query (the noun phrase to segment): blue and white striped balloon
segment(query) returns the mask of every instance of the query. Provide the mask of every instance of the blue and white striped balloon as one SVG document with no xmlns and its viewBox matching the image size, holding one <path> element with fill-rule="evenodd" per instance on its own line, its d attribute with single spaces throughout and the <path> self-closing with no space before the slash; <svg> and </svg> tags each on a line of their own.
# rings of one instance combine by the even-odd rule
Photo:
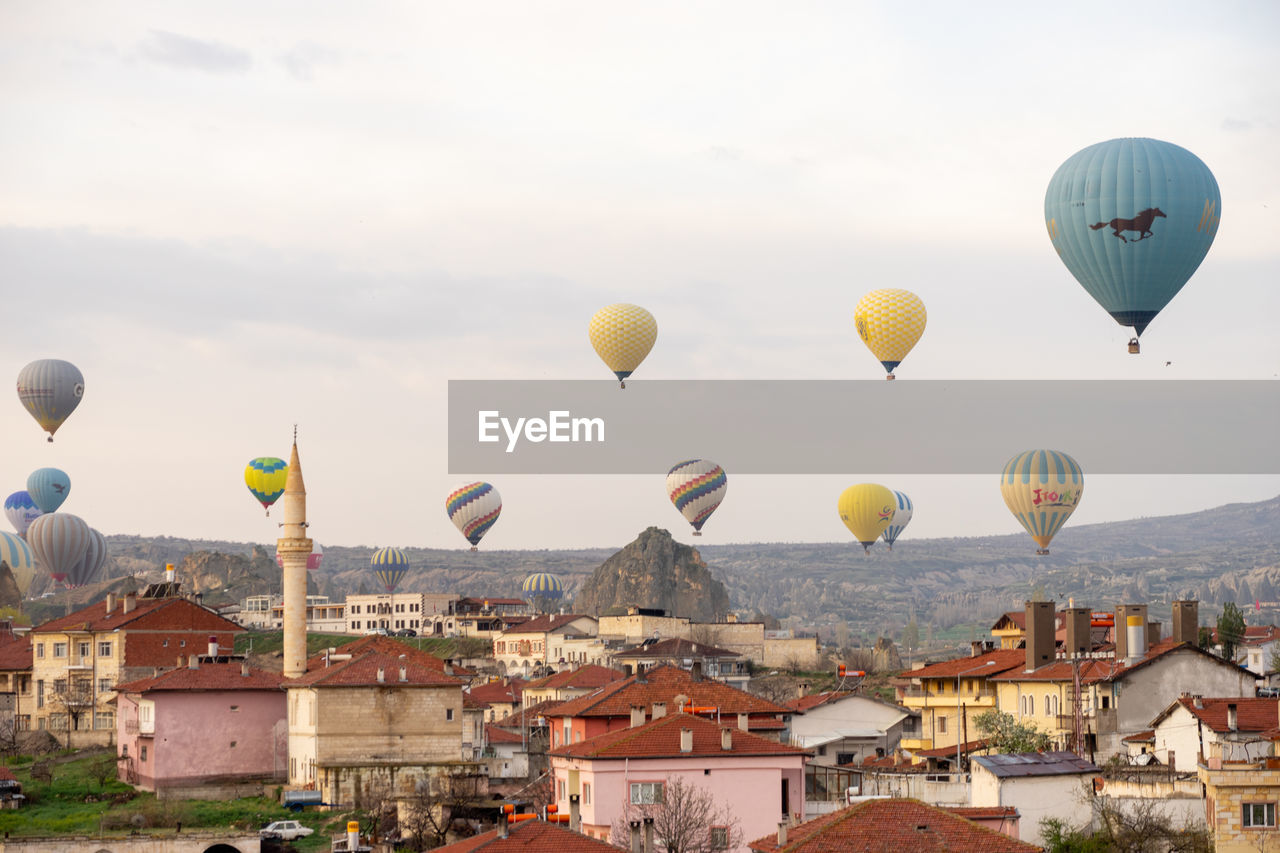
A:
<svg viewBox="0 0 1280 853">
<path fill-rule="evenodd" d="M 896 500 L 894 515 L 889 525 L 882 534 L 882 538 L 887 544 L 891 552 L 894 543 L 910 521 L 913 514 L 913 505 L 911 500 L 906 494 L 895 490 L 893 494 Z"/>
</svg>

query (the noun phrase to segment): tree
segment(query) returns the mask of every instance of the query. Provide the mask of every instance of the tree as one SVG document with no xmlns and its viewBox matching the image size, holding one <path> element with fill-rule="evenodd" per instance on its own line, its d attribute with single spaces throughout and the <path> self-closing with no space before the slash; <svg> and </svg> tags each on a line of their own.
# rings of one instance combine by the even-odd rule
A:
<svg viewBox="0 0 1280 853">
<path fill-rule="evenodd" d="M 453 772 L 433 776 L 418 782 L 414 795 L 401 802 L 399 827 L 402 838 L 401 844 L 415 851 L 424 851 L 446 843 L 450 830 L 455 827 L 455 820 L 465 807 L 471 805 L 487 793 L 487 779 L 481 774 L 460 769 Z"/>
<path fill-rule="evenodd" d="M 1157 799 L 1140 799 L 1122 807 L 1109 797 L 1094 796 L 1090 779 L 1078 797 L 1090 810 L 1090 820 L 1082 827 L 1073 827 L 1057 819 L 1044 819 L 1040 825 L 1047 853 L 1210 853 L 1213 849 L 1212 837 L 1206 828 L 1189 825 L 1178 826 Z M 1087 831 L 1090 825 L 1097 827 L 1091 832 Z"/>
<path fill-rule="evenodd" d="M 67 722 L 67 748 L 71 749 L 71 732 L 81 728 L 80 721 L 85 716 L 92 725 L 95 708 L 95 698 L 92 687 L 92 683 L 88 678 L 76 677 L 69 680 L 61 679 L 55 681 L 53 689 L 47 694 L 47 700 L 52 707 L 61 711 Z"/>
<path fill-rule="evenodd" d="M 913 613 L 911 618 L 905 627 L 902 634 L 902 644 L 908 652 L 908 661 L 910 661 L 912 656 L 912 652 L 919 647 L 919 628 L 917 620 Z"/>
<path fill-rule="evenodd" d="M 355 800 L 356 809 L 360 815 L 359 822 L 366 830 L 376 844 L 382 833 L 391 831 L 397 824 L 397 802 L 388 784 L 380 779 L 370 782 L 358 790 Z"/>
<path fill-rule="evenodd" d="M 655 842 L 664 853 L 712 853 L 741 846 L 743 842 L 739 821 L 729 808 L 715 799 L 709 791 L 677 776 L 668 776 L 663 784 L 659 802 L 641 805 L 631 804 L 613 824 L 611 842 L 616 846 L 629 848 L 630 821 L 648 817 L 653 819 Z"/>
<path fill-rule="evenodd" d="M 990 747 L 1001 753 L 1014 753 L 1042 751 L 1050 748 L 1051 740 L 1048 734 L 1041 731 L 1031 722 L 1021 723 L 1011 714 L 992 709 L 976 715 L 974 719 L 975 728 L 987 738 Z"/>
<path fill-rule="evenodd" d="M 1222 649 L 1222 656 L 1228 660 L 1234 661 L 1236 652 L 1245 634 L 1245 622 L 1242 612 L 1233 602 L 1224 603 L 1223 612 L 1217 622 L 1218 641 Z"/>
</svg>

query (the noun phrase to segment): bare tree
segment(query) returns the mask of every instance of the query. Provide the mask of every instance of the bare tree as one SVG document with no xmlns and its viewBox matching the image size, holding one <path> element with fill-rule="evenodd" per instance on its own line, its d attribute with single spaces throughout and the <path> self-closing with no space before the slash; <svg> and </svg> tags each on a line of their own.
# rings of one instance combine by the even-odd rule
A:
<svg viewBox="0 0 1280 853">
<path fill-rule="evenodd" d="M 666 853 L 711 853 L 740 846 L 743 842 L 739 819 L 726 805 L 716 800 L 710 792 L 677 776 L 668 776 L 654 799 L 661 801 L 645 804 L 630 804 L 612 826 L 611 841 L 615 846 L 629 848 L 630 821 L 646 818 L 653 818 L 656 844 Z"/>
<path fill-rule="evenodd" d="M 390 787 L 385 781 L 377 780 L 370 782 L 359 790 L 355 799 L 356 809 L 361 813 L 359 822 L 366 827 L 375 844 L 382 834 L 394 830 L 397 823 L 397 814 L 396 799 Z"/>
<path fill-rule="evenodd" d="M 95 707 L 95 698 L 90 680 L 86 678 L 74 678 L 69 680 L 61 679 L 55 682 L 54 687 L 47 695 L 47 700 L 51 707 L 60 710 L 67 720 L 67 749 L 71 748 L 72 731 L 80 729 L 80 720 L 86 716 L 92 724 Z"/>
<path fill-rule="evenodd" d="M 415 851 L 424 851 L 445 843 L 451 831 L 456 833 L 464 828 L 458 818 L 465 808 L 487 794 L 487 779 L 482 774 L 468 770 L 432 776 L 419 782 L 414 795 L 401 801 L 399 825 L 403 845 Z"/>
<path fill-rule="evenodd" d="M 1045 849 L 1050 852 L 1087 850 L 1108 853 L 1211 853 L 1213 846 L 1211 834 L 1206 828 L 1190 825 L 1178 826 L 1157 800 L 1141 799 L 1123 807 L 1111 797 L 1094 796 L 1092 780 L 1085 782 L 1076 798 L 1090 810 L 1091 819 L 1082 827 L 1074 827 L 1057 819 L 1041 820 L 1041 830 L 1046 842 Z M 1091 833 L 1088 825 L 1096 827 Z"/>
<path fill-rule="evenodd" d="M 799 681 L 791 676 L 778 674 L 752 678 L 746 687 L 749 692 L 777 704 L 781 704 L 797 698 Z"/>
</svg>

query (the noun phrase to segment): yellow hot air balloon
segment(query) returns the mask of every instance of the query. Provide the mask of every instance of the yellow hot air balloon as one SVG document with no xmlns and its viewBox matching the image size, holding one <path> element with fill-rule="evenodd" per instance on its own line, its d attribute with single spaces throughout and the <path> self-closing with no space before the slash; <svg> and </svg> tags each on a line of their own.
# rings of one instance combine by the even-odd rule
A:
<svg viewBox="0 0 1280 853">
<path fill-rule="evenodd" d="M 632 304 L 618 303 L 604 307 L 592 317 L 589 326 L 589 337 L 592 345 L 599 356 L 618 378 L 621 387 L 625 388 L 625 380 L 637 368 L 653 347 L 657 334 L 657 324 L 653 315 L 643 308 Z"/>
<path fill-rule="evenodd" d="M 245 483 L 253 496 L 262 504 L 268 516 L 270 507 L 283 494 L 286 483 L 288 462 L 276 457 L 259 457 L 250 461 L 245 469 Z"/>
<path fill-rule="evenodd" d="M 886 379 L 895 379 L 893 371 L 919 340 L 925 329 L 927 314 L 923 301 L 914 293 L 900 289 L 885 288 L 871 291 L 860 299 L 855 309 L 855 325 L 859 336 L 887 371 Z"/>
<path fill-rule="evenodd" d="M 864 483 L 849 487 L 839 496 L 838 509 L 841 520 L 863 546 L 865 552 L 869 553 L 869 549 L 881 535 L 893 520 L 896 507 L 896 497 L 891 490 L 879 484 Z"/>
<path fill-rule="evenodd" d="M 1039 546 L 1037 554 L 1047 556 L 1049 543 L 1078 506 L 1083 490 L 1083 473 L 1077 462 L 1065 453 L 1052 450 L 1038 449 L 1023 452 L 1014 457 L 1005 465 L 1001 477 L 1001 493 L 1006 505 Z"/>
</svg>

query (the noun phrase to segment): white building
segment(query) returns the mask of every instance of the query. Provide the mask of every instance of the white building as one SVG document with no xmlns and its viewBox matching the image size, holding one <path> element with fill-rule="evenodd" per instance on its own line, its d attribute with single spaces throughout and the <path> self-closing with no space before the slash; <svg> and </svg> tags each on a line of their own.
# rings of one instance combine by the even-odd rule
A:
<svg viewBox="0 0 1280 853">
<path fill-rule="evenodd" d="M 348 595 L 345 608 L 346 632 L 354 634 L 372 634 L 385 631 L 413 630 L 420 634 L 445 634 L 443 627 L 452 611 L 458 596 L 453 594 L 437 594 L 413 592 L 394 592 Z"/>
<path fill-rule="evenodd" d="M 1038 845 L 1044 845 L 1040 824 L 1045 818 L 1055 818 L 1072 827 L 1078 827 L 1088 821 L 1089 811 L 1081 802 L 1087 784 L 1092 785 L 1092 777 L 1102 771 L 1092 763 L 1069 752 L 1047 752 L 976 756 L 971 759 L 971 805 L 980 807 L 1013 806 L 1019 811 L 1022 840 Z"/>
</svg>

